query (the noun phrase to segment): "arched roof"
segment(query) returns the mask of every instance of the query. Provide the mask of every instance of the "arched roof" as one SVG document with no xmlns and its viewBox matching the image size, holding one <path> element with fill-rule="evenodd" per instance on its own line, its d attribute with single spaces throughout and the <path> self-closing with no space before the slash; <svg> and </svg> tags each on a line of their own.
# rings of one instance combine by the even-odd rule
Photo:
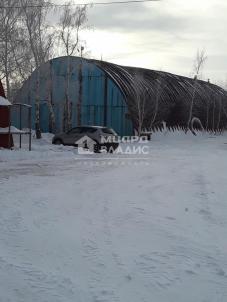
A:
<svg viewBox="0 0 227 302">
<path fill-rule="evenodd" d="M 103 61 L 74 57 L 70 57 L 70 61 L 79 66 L 80 62 L 84 64 L 93 64 L 107 74 L 110 79 L 117 85 L 125 99 L 134 127 L 138 127 L 138 111 L 143 112 L 143 128 L 149 128 L 161 125 L 164 120 L 169 127 L 186 127 L 189 117 L 190 108 L 193 100 L 193 112 L 192 117 L 199 118 L 204 128 L 208 130 L 227 129 L 227 91 L 220 87 L 205 81 L 197 80 L 183 76 L 173 74 L 166 72 L 134 67 L 122 66 Z M 67 57 L 54 58 L 50 61 L 59 60 L 68 62 Z M 41 69 L 46 67 L 48 62 L 39 68 Z"/>
<path fill-rule="evenodd" d="M 187 123 L 190 107 L 194 97 L 193 116 L 199 118 L 206 129 L 227 128 L 227 91 L 220 87 L 205 81 L 198 80 L 165 72 L 133 67 L 122 66 L 102 61 L 92 60 L 88 60 L 94 63 L 102 69 L 111 77 L 121 90 L 124 95 L 136 125 L 137 121 L 138 109 L 138 104 L 144 106 L 145 110 L 144 126 L 148 127 L 154 119 L 153 125 L 158 124 L 162 121 L 166 121 L 170 127 L 179 126 L 185 127 Z"/>
</svg>

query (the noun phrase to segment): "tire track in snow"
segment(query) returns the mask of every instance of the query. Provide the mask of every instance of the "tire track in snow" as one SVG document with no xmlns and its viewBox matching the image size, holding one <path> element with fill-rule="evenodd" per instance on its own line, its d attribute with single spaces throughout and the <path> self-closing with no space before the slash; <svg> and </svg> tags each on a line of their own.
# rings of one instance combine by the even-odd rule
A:
<svg viewBox="0 0 227 302">
<path fill-rule="evenodd" d="M 84 256 L 89 263 L 90 268 L 90 272 L 88 278 L 89 285 L 89 289 L 92 295 L 94 302 L 107 302 L 111 301 L 115 302 L 119 302 L 120 298 L 116 294 L 117 290 L 110 281 L 111 279 L 107 272 L 109 270 L 107 266 L 112 263 L 114 258 L 112 250 L 112 244 L 111 231 L 108 225 L 107 215 L 108 207 L 106 203 L 103 204 L 105 205 L 101 205 L 102 216 L 98 216 L 103 218 L 99 225 L 100 229 L 94 228 L 95 224 L 90 220 L 90 225 L 89 238 L 85 239 L 84 238 L 82 242 L 84 251 Z M 101 237 L 103 240 L 99 241 Z"/>
</svg>

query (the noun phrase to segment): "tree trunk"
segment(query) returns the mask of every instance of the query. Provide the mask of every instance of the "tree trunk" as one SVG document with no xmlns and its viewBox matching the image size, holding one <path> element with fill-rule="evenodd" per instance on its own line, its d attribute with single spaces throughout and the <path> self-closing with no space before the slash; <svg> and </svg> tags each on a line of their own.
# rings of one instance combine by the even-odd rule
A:
<svg viewBox="0 0 227 302">
<path fill-rule="evenodd" d="M 77 122 L 78 126 L 80 126 L 82 121 L 81 120 L 81 114 L 82 98 L 82 87 L 83 89 L 82 84 L 83 79 L 82 76 L 82 59 L 79 67 L 79 96 L 77 106 Z"/>
<path fill-rule="evenodd" d="M 49 110 L 49 130 L 51 133 L 55 133 L 55 116 L 53 107 L 52 96 L 52 88 L 53 84 L 52 79 L 52 65 L 50 61 L 49 66 L 49 70 L 48 87 L 48 93 L 47 102 Z"/>
<path fill-rule="evenodd" d="M 35 124 L 36 138 L 39 139 L 43 136 L 41 136 L 40 121 L 40 94 L 39 96 L 40 90 L 39 92 L 40 86 L 40 76 L 39 69 L 37 70 L 36 87 L 36 91 L 35 108 Z"/>
</svg>

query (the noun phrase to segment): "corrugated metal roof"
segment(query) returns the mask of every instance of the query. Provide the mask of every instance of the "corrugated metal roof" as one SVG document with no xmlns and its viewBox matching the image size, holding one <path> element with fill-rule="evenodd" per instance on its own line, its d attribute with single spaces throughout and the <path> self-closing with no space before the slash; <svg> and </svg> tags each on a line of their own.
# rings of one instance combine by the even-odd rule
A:
<svg viewBox="0 0 227 302">
<path fill-rule="evenodd" d="M 138 101 L 145 106 L 145 110 L 144 127 L 148 127 L 154 113 L 155 103 L 159 102 L 156 117 L 156 124 L 162 121 L 166 121 L 168 126 L 186 126 L 193 95 L 195 92 L 195 100 L 193 108 L 193 116 L 199 118 L 205 128 L 227 128 L 227 92 L 219 86 L 207 82 L 173 74 L 167 72 L 151 70 L 142 68 L 130 67 L 122 66 L 102 61 L 92 60 L 87 60 L 94 63 L 108 74 L 118 86 L 121 90 L 129 107 L 135 125 L 137 122 Z M 219 121 L 215 120 L 219 117 Z M 207 122 L 208 115 L 208 124 Z"/>
</svg>

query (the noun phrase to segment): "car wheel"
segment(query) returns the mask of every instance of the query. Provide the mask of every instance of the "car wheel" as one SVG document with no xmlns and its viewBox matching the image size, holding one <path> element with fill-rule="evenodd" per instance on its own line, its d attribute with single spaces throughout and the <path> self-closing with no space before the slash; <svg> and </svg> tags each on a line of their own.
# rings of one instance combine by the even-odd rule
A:
<svg viewBox="0 0 227 302">
<path fill-rule="evenodd" d="M 111 145 L 107 147 L 107 151 L 108 153 L 112 153 L 117 149 L 118 145 L 116 144 L 112 144 L 114 145 Z"/>
<path fill-rule="evenodd" d="M 107 147 L 107 152 L 109 153 L 113 153 L 114 151 L 114 150 L 113 146 L 109 146 L 111 147 Z"/>
<path fill-rule="evenodd" d="M 94 153 L 100 153 L 101 146 L 99 144 L 95 144 L 94 147 Z"/>
<path fill-rule="evenodd" d="M 55 145 L 63 145 L 63 143 L 61 139 L 56 139 L 54 142 Z"/>
</svg>

